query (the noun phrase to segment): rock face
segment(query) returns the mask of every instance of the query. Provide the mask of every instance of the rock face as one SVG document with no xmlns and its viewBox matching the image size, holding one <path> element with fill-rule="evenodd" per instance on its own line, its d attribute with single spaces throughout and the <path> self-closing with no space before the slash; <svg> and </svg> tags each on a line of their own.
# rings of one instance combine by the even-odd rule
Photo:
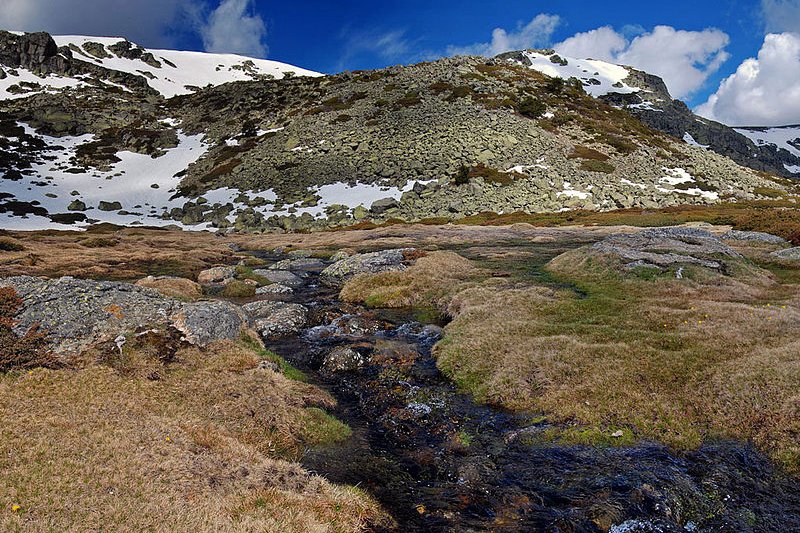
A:
<svg viewBox="0 0 800 533">
<path fill-rule="evenodd" d="M 190 342 L 201 345 L 217 340 L 236 338 L 245 324 L 242 314 L 235 306 L 221 302 L 184 303 L 165 297 L 153 289 L 125 283 L 84 280 L 67 277 L 50 280 L 27 276 L 0 279 L 0 286 L 11 286 L 23 300 L 23 309 L 18 315 L 17 333 L 23 333 L 34 325 L 38 324 L 56 353 L 77 353 L 98 342 L 114 338 L 143 326 L 154 327 L 172 325 L 184 333 Z"/>
<path fill-rule="evenodd" d="M 601 253 L 616 256 L 629 264 L 625 266 L 648 266 L 662 268 L 668 268 L 674 265 L 696 265 L 721 270 L 725 267 L 722 257 L 733 258 L 741 258 L 741 255 L 725 244 L 717 237 L 706 231 L 694 228 L 675 227 L 654 229 L 628 234 L 615 234 L 593 245 L 593 249 Z"/>
<path fill-rule="evenodd" d="M 307 311 L 305 307 L 299 304 L 268 301 L 259 301 L 246 304 L 243 308 L 248 315 L 252 326 L 264 337 L 270 339 L 285 337 L 299 333 L 307 322 Z"/>
<path fill-rule="evenodd" d="M 349 279 L 359 274 L 405 270 L 407 261 L 406 257 L 415 249 L 392 249 L 380 251 L 354 255 L 341 260 L 331 265 L 321 272 L 321 281 L 329 286 L 342 286 Z"/>
</svg>

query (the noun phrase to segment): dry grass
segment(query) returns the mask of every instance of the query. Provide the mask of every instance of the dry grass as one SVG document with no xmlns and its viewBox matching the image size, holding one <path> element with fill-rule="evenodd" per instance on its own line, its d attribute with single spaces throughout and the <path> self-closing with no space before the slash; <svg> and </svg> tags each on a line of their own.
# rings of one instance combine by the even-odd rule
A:
<svg viewBox="0 0 800 533">
<path fill-rule="evenodd" d="M 348 298 L 407 304 L 445 306 L 455 318 L 435 350 L 439 367 L 461 387 L 479 400 L 511 409 L 545 412 L 550 420 L 588 429 L 577 433 L 569 429 L 554 436 L 600 439 L 619 429 L 641 438 L 652 438 L 679 448 L 694 448 L 707 438 L 731 437 L 750 440 L 797 473 L 800 469 L 800 286 L 781 284 L 762 270 L 747 265 L 737 269 L 735 277 L 723 277 L 698 270 L 687 270 L 684 281 L 668 276 L 646 279 L 621 275 L 578 252 L 570 252 L 550 263 L 554 280 L 578 287 L 581 292 L 489 279 L 482 281 L 468 275 L 466 283 L 456 275 L 415 267 L 401 274 L 358 278 L 342 291 Z M 474 269 L 451 258 L 449 272 L 475 273 Z"/>
<path fill-rule="evenodd" d="M 185 300 L 195 300 L 201 298 L 203 295 L 202 287 L 197 283 L 191 280 L 185 278 L 169 277 L 160 278 L 148 276 L 136 282 L 136 285 L 151 288 L 156 290 L 165 296 Z"/>
<path fill-rule="evenodd" d="M 349 281 L 340 293 L 340 297 L 346 302 L 363 302 L 374 307 L 390 307 L 394 308 L 428 306 L 446 308 L 451 295 L 471 285 L 476 278 L 487 275 L 484 271 L 476 267 L 468 260 L 452 252 L 434 252 L 418 259 L 408 270 L 397 272 L 386 272 L 373 275 L 360 275 Z"/>
<path fill-rule="evenodd" d="M 15 241 L 25 246 L 24 250 L 0 253 L 0 276 L 28 274 L 54 277 L 68 275 L 83 278 L 129 280 L 151 275 L 169 275 L 193 279 L 200 270 L 219 264 L 231 262 L 233 255 L 225 240 L 204 232 L 184 232 L 138 229 L 107 230 L 96 233 L 47 231 L 31 232 L 14 232 Z M 115 242 L 114 246 L 97 246 L 97 242 Z M 94 246 L 85 246 L 88 241 Z"/>
<path fill-rule="evenodd" d="M 38 370 L 0 375 L 0 472 L 0 528 L 4 531 L 253 531 L 309 532 L 362 531 L 368 523 L 385 520 L 376 503 L 355 488 L 335 486 L 287 460 L 300 447 L 345 434 L 334 420 L 319 416 L 319 408 L 332 406 L 332 399 L 314 386 L 289 380 L 268 370 L 256 369 L 259 357 L 251 348 L 222 342 L 202 352 L 193 348 L 180 348 L 169 365 L 138 348 L 112 364 L 98 364 L 101 353 L 80 362 L 74 370 Z M 159 368 L 156 378 L 146 368 Z"/>
</svg>

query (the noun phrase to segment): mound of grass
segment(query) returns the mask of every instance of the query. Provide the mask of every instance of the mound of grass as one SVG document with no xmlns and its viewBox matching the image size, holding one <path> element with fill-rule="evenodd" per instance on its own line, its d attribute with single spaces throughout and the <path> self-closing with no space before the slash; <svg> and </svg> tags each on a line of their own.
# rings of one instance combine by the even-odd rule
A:
<svg viewBox="0 0 800 533">
<path fill-rule="evenodd" d="M 609 156 L 594 149 L 579 145 L 576 145 L 573 150 L 569 155 L 568 158 L 573 159 L 580 159 L 603 162 L 608 161 Z"/>
<path fill-rule="evenodd" d="M 0 287 L 0 373 L 16 370 L 27 370 L 38 367 L 55 368 L 62 366 L 62 362 L 48 351 L 45 337 L 35 326 L 19 337 L 13 330 L 16 323 L 15 317 L 22 306 L 22 300 L 11 287 Z"/>
<path fill-rule="evenodd" d="M 608 174 L 615 172 L 616 167 L 609 163 L 603 161 L 593 160 L 583 160 L 579 168 L 585 171 L 596 172 Z"/>
<path fill-rule="evenodd" d="M 203 350 L 181 347 L 169 361 L 155 360 L 142 343 L 123 346 L 124 367 L 112 366 L 103 352 L 87 354 L 73 370 L 35 370 L 29 373 L 0 375 L 0 423 L 4 429 L 0 446 L 3 474 L 0 484 L 0 497 L 9 511 L 0 513 L 0 528 L 5 531 L 40 530 L 157 530 L 164 524 L 179 531 L 277 531 L 293 533 L 312 531 L 360 531 L 391 525 L 379 506 L 360 490 L 332 484 L 292 462 L 305 447 L 345 438 L 349 429 L 322 410 L 333 406 L 333 399 L 319 389 L 258 368 L 259 354 L 226 341 Z M 143 372 L 120 369 L 157 368 L 158 379 L 151 379 Z"/>
<path fill-rule="evenodd" d="M 800 394 L 800 374 L 795 357 L 800 351 L 800 286 L 778 282 L 766 272 L 744 262 L 733 264 L 730 277 L 699 268 L 686 267 L 679 281 L 672 272 L 627 272 L 580 249 L 561 256 L 548 265 L 547 285 L 538 285 L 531 277 L 510 283 L 491 278 L 468 261 L 437 252 L 403 272 L 357 277 L 342 290 L 343 299 L 385 306 L 436 306 L 454 317 L 435 349 L 438 367 L 460 387 L 480 401 L 514 410 L 542 412 L 556 425 L 548 438 L 561 442 L 597 445 L 625 445 L 641 438 L 658 440 L 679 449 L 694 449 L 707 439 L 732 438 L 752 441 L 791 471 L 800 473 L 800 421 L 794 399 Z"/>
</svg>

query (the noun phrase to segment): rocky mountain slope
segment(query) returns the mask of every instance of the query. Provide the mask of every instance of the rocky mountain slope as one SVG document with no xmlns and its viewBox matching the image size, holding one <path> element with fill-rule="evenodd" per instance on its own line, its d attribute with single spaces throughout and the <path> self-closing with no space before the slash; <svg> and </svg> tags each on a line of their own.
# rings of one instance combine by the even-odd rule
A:
<svg viewBox="0 0 800 533">
<path fill-rule="evenodd" d="M 23 228 L 80 226 L 98 221 L 254 231 L 299 230 L 352 224 L 362 220 L 457 218 L 484 212 L 548 212 L 578 209 L 656 208 L 676 204 L 703 204 L 738 199 L 768 198 L 785 194 L 791 184 L 745 167 L 700 146 L 701 134 L 693 145 L 645 125 L 649 104 L 632 102 L 646 91 L 639 86 L 655 78 L 614 65 L 565 59 L 529 52 L 495 58 L 459 57 L 402 67 L 324 76 L 273 62 L 207 54 L 146 50 L 124 40 L 1 32 L 0 59 L 4 75 L 0 105 L 0 226 Z"/>
<path fill-rule="evenodd" d="M 504 53 L 501 57 L 540 71 L 550 76 L 565 79 L 573 77 L 581 79 L 590 94 L 627 111 L 652 128 L 683 140 L 691 145 L 706 148 L 732 159 L 741 165 L 790 178 L 800 175 L 800 151 L 790 143 L 800 146 L 800 132 L 797 127 L 775 128 L 732 128 L 696 115 L 682 101 L 673 99 L 661 78 L 632 68 L 614 65 L 602 61 L 582 60 L 561 57 L 551 50 Z"/>
</svg>

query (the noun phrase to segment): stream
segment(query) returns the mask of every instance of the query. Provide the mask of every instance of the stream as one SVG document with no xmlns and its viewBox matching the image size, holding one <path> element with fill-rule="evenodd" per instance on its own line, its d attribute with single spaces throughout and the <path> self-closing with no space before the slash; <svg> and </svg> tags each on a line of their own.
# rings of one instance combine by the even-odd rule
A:
<svg viewBox="0 0 800 533">
<path fill-rule="evenodd" d="M 393 516 L 400 532 L 479 531 L 664 533 L 689 531 L 740 532 L 800 532 L 800 493 L 795 480 L 778 473 L 767 458 L 745 443 L 713 441 L 690 453 L 676 453 L 659 444 L 645 441 L 630 447 L 564 446 L 536 437 L 550 425 L 539 413 L 511 413 L 476 403 L 460 392 L 438 371 L 431 349 L 441 337 L 444 323 L 424 323 L 411 311 L 367 309 L 338 301 L 338 291 L 321 285 L 317 278 L 325 264 L 292 270 L 305 281 L 293 294 L 271 297 L 307 306 L 311 322 L 301 335 L 266 343 L 268 348 L 309 374 L 311 381 L 329 391 L 339 402 L 333 414 L 353 428 L 353 434 L 346 442 L 307 450 L 301 460 L 305 468 L 338 483 L 355 485 L 371 493 Z M 334 348 L 347 346 L 366 361 L 357 371 L 328 371 L 325 358 Z M 287 257 L 252 251 L 255 256 L 273 262 Z M 546 258 L 560 251 L 555 249 L 539 254 Z"/>
</svg>

